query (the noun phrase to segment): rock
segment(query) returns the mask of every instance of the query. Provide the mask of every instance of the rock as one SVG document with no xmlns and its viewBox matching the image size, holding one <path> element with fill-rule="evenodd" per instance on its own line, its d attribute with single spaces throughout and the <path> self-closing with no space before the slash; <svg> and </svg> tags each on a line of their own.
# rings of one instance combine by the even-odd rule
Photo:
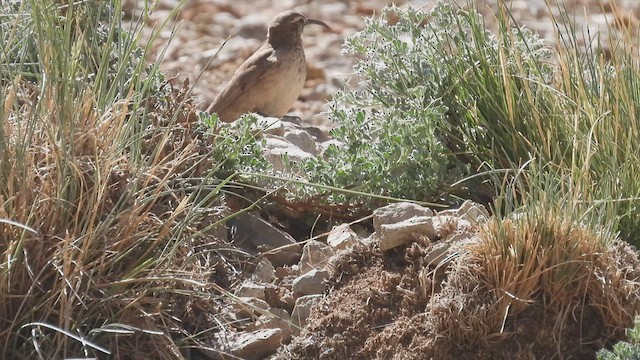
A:
<svg viewBox="0 0 640 360">
<path fill-rule="evenodd" d="M 440 264 L 445 258 L 451 254 L 450 250 L 451 246 L 451 243 L 438 243 L 434 245 L 433 249 L 426 254 L 424 258 L 424 263 L 428 266 L 436 267 L 440 265 Z"/>
<path fill-rule="evenodd" d="M 321 148 L 319 144 L 330 140 L 331 139 L 329 135 L 328 134 L 329 129 L 324 130 L 319 127 L 313 126 L 302 126 L 302 129 L 308 133 L 314 140 L 316 143 L 316 149 L 320 150 Z"/>
<path fill-rule="evenodd" d="M 436 238 L 437 234 L 434 224 L 433 217 L 422 216 L 418 216 L 406 220 L 395 223 L 379 225 L 379 232 L 377 229 L 376 233 L 380 241 L 380 247 L 381 251 L 386 251 L 414 240 L 420 236 L 425 236 L 430 239 Z"/>
<path fill-rule="evenodd" d="M 380 250 L 385 251 L 400 246 L 413 240 L 419 237 L 426 237 L 433 240 L 449 234 L 454 234 L 458 232 L 467 232 L 471 231 L 471 225 L 468 221 L 449 216 L 438 216 L 429 217 L 421 216 L 412 218 L 393 224 L 384 224 L 380 225 L 380 233 L 377 233 L 380 243 Z"/>
<path fill-rule="evenodd" d="M 423 207 L 413 203 L 405 202 L 401 202 L 388 205 L 373 211 L 373 224 L 376 233 L 381 233 L 380 225 L 389 224 L 393 224 L 415 217 L 429 217 L 434 215 L 434 213 L 431 209 Z"/>
<path fill-rule="evenodd" d="M 322 301 L 323 297 L 322 295 L 307 295 L 297 299 L 291 317 L 292 322 L 294 326 L 293 329 L 293 334 L 298 335 L 303 327 L 306 326 L 308 317 L 309 317 L 314 306 L 318 304 Z"/>
<path fill-rule="evenodd" d="M 227 353 L 241 359 L 252 360 L 262 359 L 266 356 L 276 351 L 281 344 L 283 334 L 281 329 L 274 328 L 263 329 L 250 332 L 238 333 L 228 333 L 216 334 L 218 344 L 221 348 L 219 353 Z M 211 354 L 211 351 L 206 352 Z"/>
<path fill-rule="evenodd" d="M 303 295 L 321 294 L 325 291 L 329 277 L 328 271 L 319 269 L 314 269 L 298 277 L 293 281 L 292 288 L 295 297 L 305 296 Z"/>
<path fill-rule="evenodd" d="M 289 160 L 294 161 L 302 161 L 314 157 L 314 155 L 303 150 L 283 139 L 272 135 L 265 135 L 264 140 L 265 138 L 264 153 L 265 157 L 272 165 L 276 172 L 287 172 L 288 170 L 282 157 L 286 155 Z"/>
<path fill-rule="evenodd" d="M 467 221 L 474 225 L 483 224 L 489 219 L 490 215 L 484 206 L 473 202 L 467 199 L 458 209 L 450 209 L 439 212 L 438 215 L 451 216 L 457 217 Z"/>
<path fill-rule="evenodd" d="M 263 258 L 258 263 L 253 273 L 252 278 L 260 282 L 265 283 L 270 283 L 274 281 L 276 277 L 274 267 L 271 262 L 267 259 Z"/>
<path fill-rule="evenodd" d="M 291 323 L 291 319 L 289 313 L 285 309 L 279 308 L 269 308 L 269 314 L 263 314 L 258 317 L 257 324 L 258 328 L 262 329 L 275 328 L 282 330 L 282 343 L 288 343 L 291 338 L 292 330 Z"/>
<path fill-rule="evenodd" d="M 344 146 L 344 143 L 336 139 L 329 139 L 329 140 L 321 142 L 322 143 L 318 144 L 319 149 L 319 153 L 322 154 L 331 146 L 334 146 L 339 148 Z"/>
<path fill-rule="evenodd" d="M 321 269 L 325 267 L 330 257 L 334 255 L 334 250 L 326 244 L 315 240 L 311 240 L 304 245 L 301 258 L 299 264 L 299 270 L 301 275 L 313 269 Z"/>
<path fill-rule="evenodd" d="M 313 155 L 318 155 L 318 148 L 316 143 L 312 137 L 307 131 L 303 130 L 289 130 L 284 135 L 284 139 L 300 149 L 304 151 Z"/>
<path fill-rule="evenodd" d="M 233 301 L 233 307 L 236 311 L 239 317 L 250 317 L 257 313 L 262 313 L 271 307 L 269 305 L 266 301 L 257 298 L 249 297 L 239 297 L 238 299 Z"/>
<path fill-rule="evenodd" d="M 348 224 L 344 224 L 333 228 L 329 234 L 327 238 L 327 244 L 332 248 L 336 250 L 343 250 L 351 247 L 355 245 L 359 242 L 359 238 L 357 234 L 352 230 Z"/>
<path fill-rule="evenodd" d="M 463 233 L 454 235 L 445 242 L 436 243 L 431 251 L 425 255 L 424 260 L 425 264 L 429 267 L 437 267 L 445 270 L 448 265 L 463 248 L 467 245 L 474 242 L 478 242 L 479 238 L 473 234 Z"/>
<path fill-rule="evenodd" d="M 231 227 L 232 240 L 236 245 L 264 253 L 267 259 L 275 266 L 279 266 L 296 263 L 299 259 L 301 250 L 300 245 L 288 234 L 278 229 L 259 217 L 249 213 L 242 213 L 229 220 L 227 224 Z"/>
<path fill-rule="evenodd" d="M 257 298 L 265 301 L 265 286 L 248 281 L 245 281 L 236 288 L 235 295 L 239 297 L 246 297 Z"/>
<path fill-rule="evenodd" d="M 276 278 L 281 280 L 287 277 L 291 277 L 298 273 L 299 272 L 289 266 L 282 266 L 276 268 L 275 271 Z"/>
</svg>

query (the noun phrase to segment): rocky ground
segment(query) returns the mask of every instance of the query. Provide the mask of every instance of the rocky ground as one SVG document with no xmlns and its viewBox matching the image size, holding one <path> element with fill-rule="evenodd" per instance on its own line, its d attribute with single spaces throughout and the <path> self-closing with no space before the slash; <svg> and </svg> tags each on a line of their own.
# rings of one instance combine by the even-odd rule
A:
<svg viewBox="0 0 640 360">
<path fill-rule="evenodd" d="M 226 289 L 232 293 L 224 319 L 227 330 L 218 332 L 211 340 L 211 350 L 192 350 L 190 357 L 225 358 L 219 351 L 244 359 L 355 359 L 552 358 L 560 353 L 565 358 L 592 358 L 594 350 L 606 345 L 600 333 L 607 326 L 594 308 L 583 308 L 587 326 L 573 322 L 564 323 L 562 343 L 549 336 L 558 316 L 541 307 L 531 307 L 517 318 L 504 318 L 503 333 L 493 334 L 487 324 L 496 319 L 483 317 L 482 311 L 495 300 L 495 295 L 475 287 L 481 274 L 466 258 L 467 249 L 480 241 L 477 229 L 491 217 L 482 206 L 468 202 L 458 209 L 438 212 L 410 204 L 397 204 L 376 210 L 372 219 L 365 219 L 362 224 L 343 225 L 316 239 L 307 240 L 288 233 L 258 212 L 241 215 L 229 222 L 230 242 L 258 259 L 240 276 L 231 276 L 222 269 L 220 277 L 232 279 Z M 200 108 L 205 109 L 223 87 L 233 72 L 263 41 L 268 23 L 279 11 L 293 8 L 330 24 L 332 30 L 309 26 L 305 31 L 304 41 L 309 69 L 304 92 L 290 113 L 300 116 L 304 123 L 326 129 L 331 126 L 323 113 L 332 94 L 344 86 L 352 75 L 353 59 L 341 55 L 341 47 L 345 37 L 363 28 L 365 18 L 380 10 L 388 2 L 379 0 L 333 1 L 294 0 L 272 1 L 191 0 L 186 2 L 175 22 L 160 33 L 151 53 L 158 57 L 165 48 L 162 70 L 180 83 L 188 78 L 198 99 Z M 579 32 L 585 23 L 596 28 L 611 21 L 621 28 L 635 28 L 640 18 L 640 3 L 632 0 L 612 2 L 593 0 L 565 1 Z M 264 135 L 274 148 L 290 146 L 303 157 L 316 155 L 328 139 L 293 123 L 277 122 Z M 515 0 L 506 2 L 518 22 L 550 38 L 556 30 L 548 19 L 558 11 L 548 9 L 543 0 Z M 637 278 L 638 256 L 632 249 L 618 243 L 607 256 L 623 258 L 630 268 L 618 269 L 629 279 Z M 148 38 L 156 21 L 165 20 L 177 4 L 175 0 L 162 0 L 154 10 L 144 33 Z M 491 26 L 491 12 L 498 10 L 497 1 L 485 1 L 479 4 Z M 142 10 L 144 2 L 130 0 L 126 11 L 130 19 Z M 431 2 L 410 1 L 412 6 L 430 6 Z M 621 336 L 612 329 L 611 337 Z M 278 166 L 276 155 L 270 160 Z M 529 331 L 521 331 L 526 322 Z"/>
<path fill-rule="evenodd" d="M 319 27 L 308 27 L 303 38 L 307 56 L 309 70 L 305 89 L 290 114 L 300 116 L 307 124 L 327 126 L 326 103 L 333 93 L 342 88 L 352 75 L 354 59 L 341 55 L 344 38 L 362 29 L 365 17 L 371 16 L 392 1 L 376 0 L 329 1 L 297 0 L 268 1 L 264 0 L 190 0 L 184 4 L 174 21 L 170 20 L 167 27 L 159 35 L 153 46 L 152 53 L 155 58 L 165 51 L 161 67 L 163 71 L 181 81 L 188 78 L 193 85 L 201 108 L 205 109 L 222 89 L 237 67 L 258 48 L 265 37 L 267 24 L 278 12 L 289 9 L 296 9 L 310 17 L 320 19 L 331 25 L 332 31 Z M 568 0 L 564 2 L 574 20 L 578 31 L 582 31 L 585 24 L 602 29 L 606 23 L 617 21 L 621 26 L 635 28 L 640 18 L 640 2 L 633 0 Z M 550 13 L 544 0 L 506 0 L 505 2 L 518 22 L 537 31 L 544 36 L 551 37 L 555 30 L 549 20 L 550 14 L 559 15 L 552 4 Z M 149 37 L 154 26 L 168 19 L 179 2 L 175 0 L 160 0 L 151 15 L 151 21 L 146 24 L 144 40 Z M 493 23 L 491 14 L 498 10 L 498 0 L 477 1 L 477 6 L 485 13 L 488 24 Z M 126 0 L 126 13 L 130 18 L 144 10 L 144 1 Z M 435 1 L 419 0 L 402 0 L 394 2 L 400 6 L 431 7 Z M 620 14 L 614 15 L 616 8 Z"/>
</svg>

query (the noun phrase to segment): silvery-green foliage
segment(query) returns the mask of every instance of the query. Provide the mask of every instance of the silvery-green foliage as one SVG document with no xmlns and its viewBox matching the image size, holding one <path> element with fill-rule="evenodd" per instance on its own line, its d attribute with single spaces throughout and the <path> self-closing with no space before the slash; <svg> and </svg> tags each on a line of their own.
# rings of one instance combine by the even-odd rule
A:
<svg viewBox="0 0 640 360">
<path fill-rule="evenodd" d="M 356 86 L 335 95 L 331 104 L 330 119 L 340 126 L 331 134 L 344 144 L 330 147 L 322 159 L 315 159 L 305 164 L 312 181 L 340 187 L 348 187 L 380 195 L 423 200 L 440 200 L 449 193 L 464 189 L 451 189 L 450 185 L 469 174 L 470 162 L 465 160 L 464 142 L 483 140 L 483 129 L 468 123 L 465 116 L 478 103 L 477 88 L 484 85 L 460 78 L 479 67 L 495 66 L 497 73 L 500 51 L 507 52 L 507 64 L 501 71 L 511 71 L 520 75 L 529 73 L 542 74 L 543 83 L 551 81 L 552 69 L 540 60 L 549 58 L 549 51 L 535 34 L 526 30 L 518 31 L 513 44 L 500 44 L 497 37 L 486 30 L 478 13 L 439 2 L 430 13 L 410 8 L 402 9 L 393 6 L 385 8 L 379 17 L 368 19 L 364 29 L 346 40 L 343 53 L 356 57 L 355 74 Z M 389 23 L 388 18 L 398 19 L 393 23 Z"/>
</svg>

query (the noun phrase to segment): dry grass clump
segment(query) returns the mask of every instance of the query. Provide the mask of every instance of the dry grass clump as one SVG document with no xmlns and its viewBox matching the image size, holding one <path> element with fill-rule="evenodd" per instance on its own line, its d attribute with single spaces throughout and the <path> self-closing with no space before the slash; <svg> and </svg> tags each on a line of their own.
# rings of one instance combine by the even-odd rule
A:
<svg viewBox="0 0 640 360">
<path fill-rule="evenodd" d="M 430 318 L 434 325 L 440 344 L 455 345 L 452 354 L 470 354 L 480 350 L 485 359 L 517 354 L 526 358 L 549 358 L 573 356 L 592 358 L 597 350 L 624 337 L 624 329 L 633 325 L 634 316 L 640 308 L 638 276 L 640 263 L 637 253 L 627 244 L 605 231 L 599 231 L 577 221 L 566 212 L 557 211 L 540 205 L 506 219 L 493 218 L 479 233 L 479 241 L 466 247 L 468 252 L 453 265 L 443 290 L 432 299 Z"/>
<path fill-rule="evenodd" d="M 216 262 L 215 254 L 205 250 L 221 240 L 214 231 L 198 232 L 223 217 L 215 184 L 210 181 L 197 186 L 188 183 L 204 177 L 204 170 L 211 161 L 212 145 L 193 139 L 194 113 L 179 97 L 170 94 L 165 101 L 179 105 L 179 111 L 160 113 L 141 137 L 142 150 L 139 162 L 121 146 L 131 118 L 126 101 L 116 104 L 100 118 L 92 106 L 92 94 L 85 94 L 74 103 L 80 111 L 64 115 L 49 95 L 44 94 L 39 104 L 50 104 L 36 114 L 26 99 L 15 98 L 24 105 L 5 106 L 2 123 L 5 136 L 3 159 L 2 190 L 0 194 L 0 238 L 3 256 L 1 277 L 0 314 L 3 358 L 57 358 L 109 352 L 118 358 L 155 356 L 161 358 L 179 358 L 178 339 L 188 334 L 170 334 L 167 329 L 197 329 L 205 318 L 209 328 L 217 312 L 216 285 L 208 280 Z M 34 118 L 28 129 L 22 128 L 22 120 Z"/>
<path fill-rule="evenodd" d="M 82 357 L 145 358 L 168 359 L 181 358 L 185 348 L 199 346 L 225 322 L 218 318 L 223 290 L 216 282 L 228 284 L 234 271 L 232 260 L 220 258 L 216 250 L 223 245 L 227 230 L 217 225 L 226 214 L 220 197 L 224 181 L 218 180 L 215 171 L 223 168 L 224 158 L 219 155 L 230 150 L 197 118 L 187 85 L 176 91 L 141 61 L 142 52 L 120 27 L 121 3 L 100 4 L 89 2 L 59 4 L 49 1 L 12 4 L 0 9 L 11 14 L 2 18 L 0 30 L 7 42 L 0 46 L 0 254 L 0 359 L 48 359 Z"/>
</svg>

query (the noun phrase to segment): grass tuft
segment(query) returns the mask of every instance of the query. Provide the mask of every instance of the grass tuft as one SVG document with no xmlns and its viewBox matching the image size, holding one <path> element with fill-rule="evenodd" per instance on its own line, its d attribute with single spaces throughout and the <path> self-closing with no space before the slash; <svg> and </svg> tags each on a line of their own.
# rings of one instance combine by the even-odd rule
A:
<svg viewBox="0 0 640 360">
<path fill-rule="evenodd" d="M 224 291 L 212 278 L 227 282 L 237 272 L 232 257 L 221 258 L 218 249 L 225 246 L 226 230 L 218 224 L 228 213 L 221 200 L 224 186 L 233 169 L 250 160 L 257 166 L 255 141 L 250 137 L 249 124 L 232 129 L 221 129 L 213 119 L 199 119 L 187 84 L 178 89 L 144 61 L 145 51 L 135 44 L 140 24 L 134 24 L 131 33 L 122 30 L 120 1 L 107 3 L 87 1 L 25 1 L 0 5 L 0 32 L 7 41 L 0 45 L 0 234 L 0 357 L 5 359 L 91 357 L 180 359 L 189 347 L 199 347 L 226 323 L 218 317 Z"/>
</svg>

